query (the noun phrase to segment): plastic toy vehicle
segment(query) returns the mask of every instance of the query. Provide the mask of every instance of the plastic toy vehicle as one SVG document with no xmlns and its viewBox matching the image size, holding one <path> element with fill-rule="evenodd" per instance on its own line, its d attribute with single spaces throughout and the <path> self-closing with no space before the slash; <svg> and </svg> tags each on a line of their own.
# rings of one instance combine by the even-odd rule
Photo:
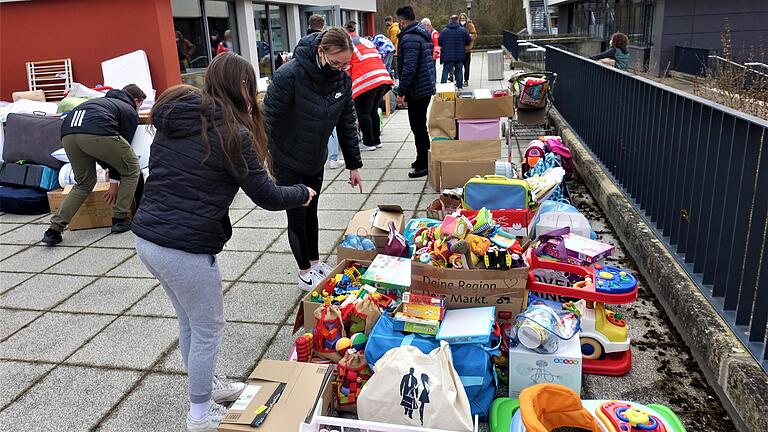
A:
<svg viewBox="0 0 768 432">
<path fill-rule="evenodd" d="M 503 398 L 494 399 L 489 418 L 489 427 L 491 432 L 544 432 L 566 426 L 580 428 L 587 431 L 595 432 L 686 432 L 684 425 L 673 411 L 663 405 L 653 404 L 645 405 L 633 402 L 610 400 L 581 400 L 576 392 L 564 386 L 555 384 L 540 384 L 523 389 L 519 399 Z"/>
<path fill-rule="evenodd" d="M 580 337 L 583 360 L 595 360 L 600 358 L 605 354 L 624 352 L 630 350 L 630 340 L 627 335 L 628 329 L 626 321 L 621 313 L 608 310 L 603 303 L 597 303 L 581 300 L 571 304 L 579 311 L 581 318 L 581 330 Z"/>
</svg>

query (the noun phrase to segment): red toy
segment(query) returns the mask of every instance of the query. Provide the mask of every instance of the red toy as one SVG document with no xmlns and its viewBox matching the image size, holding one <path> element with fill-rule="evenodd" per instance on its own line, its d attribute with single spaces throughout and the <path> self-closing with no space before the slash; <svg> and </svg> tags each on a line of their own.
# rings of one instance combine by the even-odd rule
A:
<svg viewBox="0 0 768 432">
<path fill-rule="evenodd" d="M 298 337 L 295 342 L 296 346 L 297 361 L 302 362 L 309 362 L 312 352 L 312 343 L 313 337 L 311 333 L 307 333 Z"/>
</svg>

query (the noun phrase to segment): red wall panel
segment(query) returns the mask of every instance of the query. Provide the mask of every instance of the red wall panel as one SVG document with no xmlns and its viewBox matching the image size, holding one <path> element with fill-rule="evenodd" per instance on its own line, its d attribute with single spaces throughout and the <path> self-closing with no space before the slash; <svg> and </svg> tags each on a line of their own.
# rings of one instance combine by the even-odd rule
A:
<svg viewBox="0 0 768 432">
<path fill-rule="evenodd" d="M 103 82 L 100 62 L 141 48 L 147 53 L 153 84 L 158 94 L 170 86 L 180 83 L 180 76 L 175 44 L 171 0 L 29 0 L 0 4 L 0 100 L 10 100 L 12 92 L 28 89 L 25 65 L 26 61 L 33 61 L 72 58 L 74 80 L 89 87 Z"/>
</svg>

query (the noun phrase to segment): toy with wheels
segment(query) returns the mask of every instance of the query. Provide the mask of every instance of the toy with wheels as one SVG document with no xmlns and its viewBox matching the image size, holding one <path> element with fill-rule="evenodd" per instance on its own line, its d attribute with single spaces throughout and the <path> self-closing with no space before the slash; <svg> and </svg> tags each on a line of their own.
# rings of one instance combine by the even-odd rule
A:
<svg viewBox="0 0 768 432">
<path fill-rule="evenodd" d="M 662 405 L 651 404 L 645 405 L 633 402 L 610 400 L 581 400 L 576 392 L 564 386 L 556 384 L 540 384 L 523 389 L 518 400 L 509 398 L 499 398 L 493 401 L 489 418 L 489 427 L 491 432 L 546 432 L 563 427 L 576 427 L 592 432 L 686 432 L 684 425 L 673 411 Z"/>
</svg>

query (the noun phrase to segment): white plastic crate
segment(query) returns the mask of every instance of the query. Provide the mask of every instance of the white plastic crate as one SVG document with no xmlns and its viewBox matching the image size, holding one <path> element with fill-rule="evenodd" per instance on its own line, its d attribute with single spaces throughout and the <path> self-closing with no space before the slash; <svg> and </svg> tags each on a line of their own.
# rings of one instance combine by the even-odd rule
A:
<svg viewBox="0 0 768 432">
<path fill-rule="evenodd" d="M 330 432 L 414 432 L 452 432 L 441 429 L 436 429 L 397 425 L 334 417 L 323 416 L 321 410 L 324 405 L 321 397 L 316 406 L 315 412 L 310 423 L 302 423 L 299 427 L 299 432 L 319 432 L 323 430 Z M 478 427 L 479 420 L 477 415 L 474 420 L 474 432 L 478 432 Z"/>
</svg>

